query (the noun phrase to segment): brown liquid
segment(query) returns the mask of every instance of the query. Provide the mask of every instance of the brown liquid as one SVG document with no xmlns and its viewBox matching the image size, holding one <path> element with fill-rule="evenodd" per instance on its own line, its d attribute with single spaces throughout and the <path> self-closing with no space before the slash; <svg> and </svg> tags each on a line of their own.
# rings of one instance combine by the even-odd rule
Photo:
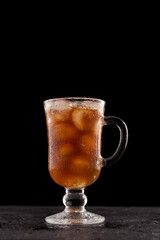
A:
<svg viewBox="0 0 160 240">
<path fill-rule="evenodd" d="M 46 111 L 46 116 L 48 132 L 48 150 L 49 172 L 53 180 L 58 184 L 64 187 L 69 188 L 83 188 L 91 184 L 96 181 L 99 176 L 101 169 L 99 158 L 100 158 L 101 142 L 101 129 L 102 117 L 99 112 L 100 111 L 82 108 L 74 107 L 69 107 L 66 109 L 59 110 L 50 109 Z"/>
</svg>

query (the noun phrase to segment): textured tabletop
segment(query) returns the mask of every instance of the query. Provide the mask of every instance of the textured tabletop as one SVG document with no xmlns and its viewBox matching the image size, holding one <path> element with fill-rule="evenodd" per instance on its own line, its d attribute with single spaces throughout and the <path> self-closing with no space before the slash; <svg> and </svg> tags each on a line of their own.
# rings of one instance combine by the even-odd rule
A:
<svg viewBox="0 0 160 240">
<path fill-rule="evenodd" d="M 68 240 L 80 239 L 99 240 L 103 239 L 108 240 L 119 240 L 124 239 L 131 240 L 129 239 L 137 240 L 141 239 L 150 240 L 160 240 L 160 207 L 87 207 L 87 210 L 96 213 L 103 215 L 106 219 L 105 223 L 100 225 L 94 225 L 85 227 L 81 226 L 53 226 L 53 228 L 48 228 L 44 222 L 44 218 L 49 215 L 51 215 L 60 211 L 64 209 L 62 207 L 36 206 L 0 206 L 0 240 L 10 239 L 15 240 L 19 239 L 46 240 L 55 239 L 59 240 L 63 239 Z"/>
</svg>

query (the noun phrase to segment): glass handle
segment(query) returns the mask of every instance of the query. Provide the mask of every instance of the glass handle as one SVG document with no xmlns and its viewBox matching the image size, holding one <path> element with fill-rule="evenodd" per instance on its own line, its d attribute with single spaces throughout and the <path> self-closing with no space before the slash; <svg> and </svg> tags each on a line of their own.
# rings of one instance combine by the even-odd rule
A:
<svg viewBox="0 0 160 240">
<path fill-rule="evenodd" d="M 120 159 L 124 152 L 126 148 L 128 141 L 128 130 L 127 126 L 124 121 L 117 117 L 113 116 L 107 116 L 109 117 L 104 117 L 104 126 L 107 125 L 112 124 L 116 125 L 119 129 L 120 133 L 120 138 L 118 146 L 116 150 L 113 155 L 107 158 L 103 158 L 103 166 L 107 165 L 111 165 L 118 161 Z"/>
</svg>

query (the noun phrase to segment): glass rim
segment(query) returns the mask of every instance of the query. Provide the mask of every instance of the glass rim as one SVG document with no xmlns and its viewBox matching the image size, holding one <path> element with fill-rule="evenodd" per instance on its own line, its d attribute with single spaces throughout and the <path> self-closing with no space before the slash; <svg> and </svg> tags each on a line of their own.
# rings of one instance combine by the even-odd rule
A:
<svg viewBox="0 0 160 240">
<path fill-rule="evenodd" d="M 98 103 L 102 103 L 105 104 L 105 101 L 101 99 L 96 98 L 82 97 L 59 97 L 61 98 L 56 98 L 48 99 L 43 101 L 43 104 L 45 104 L 49 102 L 60 101 L 65 100 L 69 100 L 67 101 L 72 100 L 70 101 L 74 100 L 77 101 L 75 100 L 80 101 L 94 101 Z"/>
</svg>

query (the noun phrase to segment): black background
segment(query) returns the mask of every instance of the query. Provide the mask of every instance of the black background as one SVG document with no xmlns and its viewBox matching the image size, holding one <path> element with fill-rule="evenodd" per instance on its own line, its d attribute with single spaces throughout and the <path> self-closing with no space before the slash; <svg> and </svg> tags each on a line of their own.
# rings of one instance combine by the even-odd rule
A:
<svg viewBox="0 0 160 240">
<path fill-rule="evenodd" d="M 64 189 L 53 182 L 48 172 L 47 153 L 47 132 L 43 105 L 43 101 L 50 98 L 65 97 L 91 97 L 106 100 L 106 107 L 105 116 L 112 115 L 120 117 L 126 122 L 129 132 L 129 141 L 126 151 L 120 161 L 112 166 L 104 168 L 98 180 L 92 185 L 86 188 L 86 194 L 88 198 L 88 205 L 122 205 L 153 206 L 160 205 L 159 188 L 159 176 L 158 137 L 158 110 L 158 90 L 156 70 L 158 65 L 156 60 L 156 33 L 150 25 L 148 20 L 143 18 L 136 21 L 138 17 L 129 18 L 125 19 L 122 17 L 115 20 L 111 16 L 108 21 L 101 19 L 104 24 L 95 24 L 95 20 L 84 22 L 78 21 L 74 23 L 73 19 L 67 18 L 67 24 L 64 20 L 58 24 L 50 15 L 46 18 L 36 18 L 29 21 L 28 15 L 21 21 L 22 17 L 5 20 L 5 24 L 2 49 L 3 53 L 2 61 L 1 106 L 1 135 L 2 141 L 1 145 L 0 204 L 25 205 L 61 205 Z M 102 156 L 110 156 L 114 151 L 118 143 L 119 133 L 117 128 L 113 126 L 106 126 L 103 132 Z"/>
</svg>

